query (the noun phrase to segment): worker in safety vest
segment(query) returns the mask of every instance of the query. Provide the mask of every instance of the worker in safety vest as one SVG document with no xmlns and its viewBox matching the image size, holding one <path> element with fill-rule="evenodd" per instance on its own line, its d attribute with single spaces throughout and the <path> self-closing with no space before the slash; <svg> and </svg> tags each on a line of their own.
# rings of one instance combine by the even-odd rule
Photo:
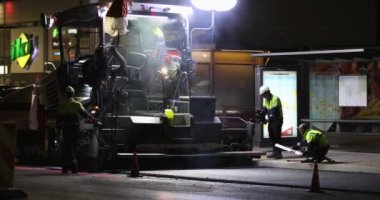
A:
<svg viewBox="0 0 380 200">
<path fill-rule="evenodd" d="M 63 154 L 62 173 L 66 174 L 70 167 L 73 174 L 78 172 L 78 166 L 75 152 L 78 144 L 79 133 L 80 129 L 80 120 L 79 115 L 90 118 L 95 121 L 95 119 L 92 115 L 85 110 L 82 104 L 78 101 L 74 100 L 74 96 L 75 92 L 74 87 L 68 86 L 65 90 L 65 97 L 61 103 L 58 110 L 57 124 L 59 129 L 62 130 L 63 140 Z"/>
<path fill-rule="evenodd" d="M 296 150 L 300 150 L 303 154 L 303 156 L 307 158 L 304 162 L 312 161 L 321 162 L 325 159 L 329 161 L 329 158 L 325 157 L 329 149 L 329 143 L 324 133 L 318 130 L 310 129 L 307 124 L 303 123 L 299 125 L 298 129 L 302 135 L 303 140 L 292 147 L 292 148 Z M 311 159 L 308 158 L 311 157 Z"/>
<path fill-rule="evenodd" d="M 275 147 L 276 142 L 277 143 L 281 144 L 281 136 L 283 121 L 283 114 L 281 101 L 279 97 L 272 94 L 268 86 L 264 85 L 260 87 L 259 94 L 264 98 L 263 107 L 263 111 L 262 109 L 263 114 L 267 116 L 266 120 L 262 123 L 268 123 L 268 128 L 269 138 L 272 145 L 273 151 L 273 153 L 267 157 L 270 158 L 281 159 L 282 157 L 281 149 Z"/>
<path fill-rule="evenodd" d="M 125 35 L 118 37 L 119 43 L 117 49 L 125 58 L 126 62 L 130 65 L 136 62 L 132 60 L 136 58 L 131 57 L 127 58 L 128 53 L 141 53 L 145 55 L 147 59 L 144 61 L 144 65 L 136 74 L 136 70 L 131 70 L 131 75 L 132 79 L 135 77 L 140 77 L 142 82 L 144 83 L 144 89 L 147 94 L 151 94 L 155 89 L 159 85 L 155 84 L 154 80 L 157 73 L 165 63 L 165 59 L 167 51 L 164 34 L 162 30 L 152 19 L 146 18 L 140 18 L 142 19 L 132 20 L 129 26 L 129 32 Z"/>
</svg>

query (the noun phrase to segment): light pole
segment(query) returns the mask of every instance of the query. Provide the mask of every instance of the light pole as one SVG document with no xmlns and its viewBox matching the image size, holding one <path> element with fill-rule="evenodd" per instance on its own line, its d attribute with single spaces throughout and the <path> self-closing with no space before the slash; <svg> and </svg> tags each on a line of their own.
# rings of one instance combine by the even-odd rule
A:
<svg viewBox="0 0 380 200">
<path fill-rule="evenodd" d="M 191 48 L 192 46 L 193 33 L 196 31 L 207 31 L 212 30 L 211 41 L 213 43 L 214 30 L 215 20 L 215 12 L 218 11 L 227 11 L 236 6 L 237 0 L 191 0 L 192 5 L 197 8 L 201 10 L 207 11 L 211 11 L 211 23 L 210 27 L 204 28 L 193 28 L 190 33 L 190 44 Z"/>
<path fill-rule="evenodd" d="M 211 43 L 213 46 L 212 50 L 210 53 L 210 61 L 209 78 L 209 82 L 211 83 L 209 86 L 209 91 L 213 96 L 214 92 L 214 83 L 213 85 L 214 68 L 214 36 L 215 13 L 217 11 L 227 11 L 236 6 L 237 0 L 191 0 L 192 5 L 197 8 L 201 10 L 207 11 L 211 11 L 211 23 L 210 27 L 204 28 L 193 28 L 190 33 L 190 49 L 192 49 L 193 45 L 193 33 L 196 31 L 210 31 L 211 29 Z"/>
</svg>

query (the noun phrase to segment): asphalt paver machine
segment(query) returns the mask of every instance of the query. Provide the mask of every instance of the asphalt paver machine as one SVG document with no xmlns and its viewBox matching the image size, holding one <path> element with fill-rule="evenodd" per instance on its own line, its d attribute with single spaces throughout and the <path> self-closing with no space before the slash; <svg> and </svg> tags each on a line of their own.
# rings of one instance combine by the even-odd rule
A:
<svg viewBox="0 0 380 200">
<path fill-rule="evenodd" d="M 109 15 L 110 6 L 106 4 L 91 4 L 73 8 L 51 15 L 41 14 L 42 23 L 52 34 L 52 56 L 59 57 L 60 64 L 57 69 L 44 78 L 40 89 L 41 99 L 46 115 L 45 126 L 56 131 L 54 117 L 66 86 L 71 85 L 76 89 L 76 99 L 82 102 L 89 111 L 97 118 L 99 123 L 90 122 L 84 119 L 81 124 L 81 155 L 89 160 L 86 162 L 97 168 L 102 166 L 108 161 L 131 155 L 136 151 L 140 156 L 149 155 L 154 156 L 220 154 L 229 144 L 223 143 L 222 126 L 220 119 L 215 116 L 215 96 L 192 96 L 190 82 L 193 75 L 191 55 L 189 44 L 189 24 L 188 15 L 192 13 L 191 7 L 145 3 L 134 2 L 120 18 Z M 245 138 L 241 145 L 251 149 L 252 129 L 244 127 Z M 50 145 L 59 144 L 59 136 L 53 136 Z M 253 127 L 250 122 L 246 127 Z"/>
</svg>

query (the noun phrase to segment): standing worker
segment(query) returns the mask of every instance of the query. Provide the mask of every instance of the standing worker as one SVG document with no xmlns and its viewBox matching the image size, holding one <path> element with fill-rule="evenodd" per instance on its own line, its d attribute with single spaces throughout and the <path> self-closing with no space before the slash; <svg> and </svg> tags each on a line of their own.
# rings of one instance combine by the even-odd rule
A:
<svg viewBox="0 0 380 200">
<path fill-rule="evenodd" d="M 326 157 L 326 155 L 329 149 L 329 143 L 324 133 L 318 130 L 310 129 L 307 124 L 303 123 L 299 125 L 298 129 L 300 132 L 302 136 L 303 140 L 292 147 L 292 149 L 296 150 L 300 150 L 303 154 L 303 156 L 307 158 L 304 162 L 312 161 L 321 162 L 326 159 L 328 162 L 332 162 L 330 158 Z M 313 158 L 310 161 L 309 157 Z"/>
<path fill-rule="evenodd" d="M 78 166 L 75 152 L 78 144 L 79 133 L 80 129 L 80 120 L 79 115 L 93 119 L 92 115 L 86 111 L 83 106 L 79 101 L 74 100 L 74 96 L 75 92 L 74 88 L 68 85 L 65 91 L 65 97 L 61 103 L 59 107 L 57 120 L 58 128 L 62 130 L 63 138 L 63 154 L 62 173 L 67 174 L 68 169 L 71 168 L 72 173 L 78 173 Z"/>
<path fill-rule="evenodd" d="M 276 142 L 277 143 L 281 144 L 281 136 L 283 121 L 283 114 L 281 101 L 279 97 L 272 94 L 268 86 L 264 85 L 260 87 L 259 94 L 264 98 L 263 107 L 263 114 L 267 116 L 267 120 L 264 121 L 264 124 L 268 122 L 268 128 L 269 138 L 272 145 L 273 150 L 272 154 L 267 157 L 269 158 L 282 159 L 282 156 L 281 149 L 275 147 Z"/>
</svg>

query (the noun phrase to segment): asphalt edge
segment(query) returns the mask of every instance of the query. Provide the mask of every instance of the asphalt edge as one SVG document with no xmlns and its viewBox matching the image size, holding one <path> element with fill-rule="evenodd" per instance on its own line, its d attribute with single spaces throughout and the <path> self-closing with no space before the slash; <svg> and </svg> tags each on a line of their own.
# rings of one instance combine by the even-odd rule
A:
<svg viewBox="0 0 380 200">
<path fill-rule="evenodd" d="M 206 177 L 196 177 L 177 175 L 172 175 L 156 173 L 145 173 L 143 172 L 139 174 L 142 178 L 143 176 L 152 177 L 165 178 L 180 179 L 187 180 L 200 181 L 204 181 L 222 183 L 241 184 L 250 185 L 265 186 L 276 187 L 289 188 L 306 189 L 306 190 L 310 189 L 310 186 L 293 185 L 289 184 L 265 183 L 267 182 L 244 181 L 240 180 L 222 179 L 218 179 Z M 347 189 L 335 188 L 321 187 L 321 191 L 325 190 L 332 191 L 342 192 L 367 194 L 380 195 L 380 192 L 359 190 Z"/>
<path fill-rule="evenodd" d="M 339 163 L 319 163 L 317 168 L 321 171 L 333 171 L 340 172 L 357 173 L 361 173 L 380 174 L 379 168 L 378 167 L 374 167 L 362 166 L 358 164 L 341 163 L 337 162 Z M 309 170 L 313 170 L 313 163 L 302 163 L 295 161 L 297 162 L 290 162 L 284 159 L 280 160 L 273 160 L 253 159 L 251 164 L 255 167 L 260 167 L 279 168 L 294 169 Z"/>
</svg>

